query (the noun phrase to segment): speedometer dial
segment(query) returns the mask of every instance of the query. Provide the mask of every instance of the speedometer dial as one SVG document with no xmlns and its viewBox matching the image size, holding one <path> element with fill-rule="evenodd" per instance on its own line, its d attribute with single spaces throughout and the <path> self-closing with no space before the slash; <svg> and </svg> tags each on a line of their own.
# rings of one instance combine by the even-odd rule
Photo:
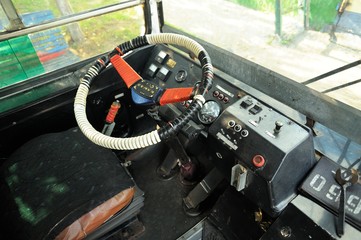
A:
<svg viewBox="0 0 361 240">
<path fill-rule="evenodd" d="M 221 109 L 220 105 L 217 102 L 213 101 L 207 101 L 199 112 L 198 115 L 198 119 L 204 124 L 210 124 L 215 121 L 216 118 L 220 115 Z"/>
</svg>

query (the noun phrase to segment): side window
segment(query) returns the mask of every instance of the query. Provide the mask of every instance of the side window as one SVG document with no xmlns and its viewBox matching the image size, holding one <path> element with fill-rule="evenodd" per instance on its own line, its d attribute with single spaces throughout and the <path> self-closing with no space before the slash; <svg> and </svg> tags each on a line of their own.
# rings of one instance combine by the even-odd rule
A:
<svg viewBox="0 0 361 240">
<path fill-rule="evenodd" d="M 357 109 L 361 109 L 360 92 L 361 84 L 360 80 L 361 70 L 360 58 L 361 42 L 361 1 L 335 0 L 258 0 L 219 0 L 215 1 L 203 0 L 194 1 L 188 0 L 182 1 L 168 0 L 164 2 L 165 25 L 171 28 L 183 31 L 213 44 L 228 51 L 254 62 L 297 82 Z M 198 9 L 196 13 L 189 9 Z M 334 69 L 339 71 L 336 75 Z"/>
<path fill-rule="evenodd" d="M 95 1 L 73 0 L 13 0 L 12 2 L 21 18 L 23 19 L 27 18 L 26 14 L 38 12 L 49 11 L 52 13 L 52 18 L 59 18 L 68 16 L 79 13 L 113 5 L 121 3 L 127 0 L 109 0 Z M 38 20 L 35 17 L 35 21 L 24 22 L 24 25 L 27 26 L 36 25 Z"/>
<path fill-rule="evenodd" d="M 143 8 L 138 1 L 126 1 L 128 2 L 112 0 L 100 1 L 70 0 L 43 0 L 39 1 L 27 0 L 25 4 L 23 0 L 2 1 L 0 11 L 0 89 L 33 77 L 65 67 L 85 59 L 93 57 L 111 50 L 117 45 L 139 35 L 144 34 L 145 28 Z M 19 36 L 11 37 L 18 32 L 25 32 Z M 17 14 L 18 22 L 13 20 Z M 76 21 L 66 21 L 70 18 Z M 16 11 L 14 16 L 12 9 Z M 63 20 L 67 24 L 61 24 Z"/>
</svg>

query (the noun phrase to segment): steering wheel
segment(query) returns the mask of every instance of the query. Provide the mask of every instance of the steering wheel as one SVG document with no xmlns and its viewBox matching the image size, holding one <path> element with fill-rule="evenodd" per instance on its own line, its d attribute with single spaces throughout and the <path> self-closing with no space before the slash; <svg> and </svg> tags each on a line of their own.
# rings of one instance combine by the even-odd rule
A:
<svg viewBox="0 0 361 240">
<path fill-rule="evenodd" d="M 173 136 L 179 132 L 191 118 L 195 116 L 202 107 L 205 102 L 204 97 L 212 86 L 213 78 L 213 67 L 209 55 L 201 45 L 195 41 L 182 35 L 166 33 L 152 34 L 137 37 L 118 46 L 106 56 L 98 59 L 81 80 L 74 102 L 74 113 L 79 127 L 86 137 L 96 144 L 107 148 L 119 150 L 129 150 L 147 147 L 165 140 Z M 95 129 L 89 122 L 86 115 L 86 100 L 91 84 L 95 77 L 105 69 L 109 64 L 112 64 L 125 83 L 127 87 L 131 90 L 133 102 L 140 104 L 150 103 L 162 105 L 175 102 L 191 99 L 192 101 L 188 109 L 179 116 L 161 128 L 140 136 L 127 138 L 116 138 L 105 135 Z M 184 47 L 192 52 L 199 59 L 202 69 L 201 84 L 192 88 L 181 88 L 163 89 L 155 83 L 142 79 L 132 67 L 124 60 L 122 56 L 135 49 L 145 46 L 156 44 L 170 44 Z"/>
</svg>

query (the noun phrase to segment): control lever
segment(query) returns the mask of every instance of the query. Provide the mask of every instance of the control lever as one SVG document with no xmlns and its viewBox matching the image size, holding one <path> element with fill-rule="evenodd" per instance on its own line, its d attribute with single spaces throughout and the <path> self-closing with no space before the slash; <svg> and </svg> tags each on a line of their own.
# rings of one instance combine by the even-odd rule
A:
<svg viewBox="0 0 361 240">
<path fill-rule="evenodd" d="M 353 169 L 353 165 L 354 167 L 360 160 L 361 162 L 361 158 L 360 158 L 351 165 L 350 164 L 349 168 L 343 171 L 342 171 L 340 167 L 336 172 L 335 178 L 338 183 L 341 187 L 341 192 L 339 206 L 339 213 L 336 228 L 337 235 L 341 238 L 344 233 L 345 213 L 345 201 L 347 192 L 347 188 L 358 182 L 359 178 L 359 174 L 357 170 Z"/>
<path fill-rule="evenodd" d="M 105 124 L 103 128 L 102 132 L 104 135 L 111 136 L 111 135 L 113 131 L 115 126 L 115 122 L 114 121 L 117 114 L 121 106 L 122 105 L 118 102 L 120 101 L 114 101 L 111 106 L 105 120 Z"/>
</svg>

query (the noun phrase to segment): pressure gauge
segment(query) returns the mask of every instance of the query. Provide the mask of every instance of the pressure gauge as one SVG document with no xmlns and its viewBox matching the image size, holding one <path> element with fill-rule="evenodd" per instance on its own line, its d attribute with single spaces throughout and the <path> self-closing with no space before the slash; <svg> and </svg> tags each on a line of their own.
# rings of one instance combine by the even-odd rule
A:
<svg viewBox="0 0 361 240">
<path fill-rule="evenodd" d="M 218 116 L 219 116 L 221 112 L 221 108 L 219 104 L 217 102 L 210 100 L 212 101 L 207 101 L 199 112 L 198 115 L 198 119 L 204 124 L 210 124 L 215 121 Z"/>
</svg>

